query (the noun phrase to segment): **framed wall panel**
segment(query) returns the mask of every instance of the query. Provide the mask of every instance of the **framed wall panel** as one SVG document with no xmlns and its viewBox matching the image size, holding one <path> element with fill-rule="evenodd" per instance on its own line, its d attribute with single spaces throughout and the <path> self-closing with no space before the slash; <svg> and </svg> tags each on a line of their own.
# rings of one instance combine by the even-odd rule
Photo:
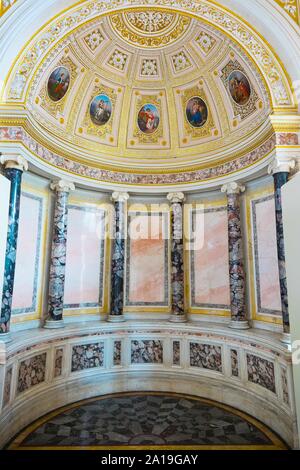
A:
<svg viewBox="0 0 300 470">
<path fill-rule="evenodd" d="M 105 209 L 87 204 L 82 203 L 78 204 L 70 204 L 68 207 L 68 228 L 65 281 L 64 304 L 64 310 L 74 310 L 79 309 L 81 314 L 81 309 L 95 309 L 95 312 L 103 311 L 104 305 L 104 274 L 106 265 L 105 260 L 106 249 L 105 242 L 105 229 L 107 213 Z"/>
<path fill-rule="evenodd" d="M 189 267 L 188 292 L 190 313 L 214 314 L 215 315 L 225 316 L 229 315 L 230 307 L 229 271 L 228 248 L 228 233 L 227 210 L 226 206 L 221 206 L 216 204 L 211 206 L 207 205 L 200 209 L 193 208 L 189 212 L 189 238 L 193 241 L 188 252 Z"/>
<path fill-rule="evenodd" d="M 125 304 L 128 311 L 169 311 L 170 296 L 169 283 L 169 265 L 170 259 L 169 230 L 170 216 L 169 212 L 152 212 L 147 212 L 128 212 L 128 235 L 126 245 L 126 287 Z"/>
</svg>

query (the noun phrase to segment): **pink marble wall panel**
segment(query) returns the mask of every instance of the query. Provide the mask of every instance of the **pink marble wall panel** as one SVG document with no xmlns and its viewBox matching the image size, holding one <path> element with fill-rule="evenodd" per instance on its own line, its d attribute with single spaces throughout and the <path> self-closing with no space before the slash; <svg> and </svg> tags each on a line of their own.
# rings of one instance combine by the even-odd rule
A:
<svg viewBox="0 0 300 470">
<path fill-rule="evenodd" d="M 15 313 L 21 313 L 21 311 L 35 311 L 37 278 L 38 248 L 39 239 L 40 235 L 39 230 L 39 222 L 41 203 L 41 199 L 27 196 L 22 194 L 21 198 L 19 230 L 16 261 L 16 267 L 14 287 L 12 307 Z"/>
<path fill-rule="evenodd" d="M 192 283 L 193 295 L 193 303 L 196 305 L 221 306 L 230 306 L 230 301 L 228 255 L 228 240 L 227 211 L 225 209 L 221 211 L 216 210 L 206 211 L 203 218 L 196 219 L 204 224 L 204 239 L 202 246 L 195 250 L 193 254 L 194 260 L 192 268 L 195 271 L 192 273 L 193 279 Z M 195 226 L 195 231 L 202 231 L 203 227 L 199 227 L 199 223 Z"/>
<path fill-rule="evenodd" d="M 70 206 L 68 213 L 68 225 L 65 286 L 64 301 L 65 308 L 73 308 L 84 306 L 88 306 L 93 307 L 99 305 L 99 299 L 101 296 L 102 283 L 101 278 L 103 274 L 102 270 L 103 268 L 102 262 L 103 256 L 102 250 L 103 246 L 102 234 L 104 221 L 102 218 L 102 211 L 88 207 L 82 207 Z"/>
<path fill-rule="evenodd" d="M 128 299 L 130 303 L 165 303 L 165 241 L 163 238 L 163 230 L 160 215 L 150 215 L 140 215 L 134 218 L 133 224 L 131 226 L 131 236 L 129 243 L 130 257 L 127 262 L 127 277 L 129 274 L 129 292 Z"/>
<path fill-rule="evenodd" d="M 256 203 L 256 234 L 257 252 L 255 261 L 259 280 L 260 300 L 261 308 L 273 311 L 281 311 L 281 306 L 280 291 L 277 254 L 276 227 L 275 214 L 274 199 L 269 199 Z"/>
</svg>

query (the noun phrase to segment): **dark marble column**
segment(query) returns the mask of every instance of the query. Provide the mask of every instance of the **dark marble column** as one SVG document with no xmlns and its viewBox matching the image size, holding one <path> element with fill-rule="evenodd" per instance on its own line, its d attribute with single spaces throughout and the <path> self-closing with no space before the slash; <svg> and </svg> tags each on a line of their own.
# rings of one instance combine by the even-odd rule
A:
<svg viewBox="0 0 300 470">
<path fill-rule="evenodd" d="M 112 195 L 112 200 L 114 203 L 114 236 L 112 252 L 111 275 L 111 309 L 110 314 L 106 320 L 110 322 L 122 322 L 126 320 L 123 314 L 124 298 L 124 285 L 125 263 L 125 249 L 126 227 L 126 204 L 129 197 L 128 193 L 114 192 Z"/>
<path fill-rule="evenodd" d="M 51 183 L 50 188 L 56 192 L 56 196 L 54 212 L 52 245 L 50 265 L 48 304 L 48 316 L 46 321 L 44 327 L 50 329 L 60 328 L 64 326 L 63 317 L 64 292 L 67 234 L 68 199 L 69 192 L 75 189 L 75 185 L 71 182 L 60 180 L 55 182 Z"/>
<path fill-rule="evenodd" d="M 188 321 L 185 313 L 184 296 L 184 253 L 183 230 L 183 205 L 185 198 L 184 193 L 168 193 L 167 198 L 171 204 L 171 219 L 172 223 L 171 244 L 171 285 L 172 307 L 172 313 L 169 320 L 172 322 L 182 323 Z"/>
<path fill-rule="evenodd" d="M 9 332 L 10 328 L 11 312 L 15 273 L 18 235 L 21 191 L 21 184 L 23 172 L 28 170 L 28 162 L 22 157 L 17 155 L 3 156 L 1 158 L 1 164 L 3 164 L 5 169 L 4 174 L 11 181 L 9 207 L 9 216 L 7 238 L 5 261 L 3 284 L 2 299 L 0 325 L 0 341 L 9 341 L 10 339 Z"/>
<path fill-rule="evenodd" d="M 228 228 L 229 258 L 230 297 L 231 301 L 231 318 L 230 327 L 236 329 L 246 329 L 250 328 L 247 317 L 246 306 L 246 276 L 244 266 L 244 257 L 240 211 L 240 194 L 245 191 L 245 187 L 235 182 L 226 184 L 221 188 L 222 192 L 227 194 Z"/>
<path fill-rule="evenodd" d="M 269 174 L 273 175 L 274 183 L 275 211 L 276 221 L 277 250 L 278 258 L 280 289 L 282 310 L 283 332 L 282 341 L 285 343 L 290 343 L 290 327 L 288 303 L 287 281 L 286 276 L 285 248 L 284 243 L 283 219 L 282 212 L 281 190 L 282 186 L 288 182 L 289 174 L 291 170 L 295 167 L 295 161 L 280 162 L 276 159 L 269 165 Z"/>
</svg>

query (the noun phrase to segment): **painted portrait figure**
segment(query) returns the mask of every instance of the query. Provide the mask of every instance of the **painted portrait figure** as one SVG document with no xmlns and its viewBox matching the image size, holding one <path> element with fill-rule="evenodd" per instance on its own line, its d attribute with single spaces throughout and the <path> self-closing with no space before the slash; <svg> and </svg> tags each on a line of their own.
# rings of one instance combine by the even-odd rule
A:
<svg viewBox="0 0 300 470">
<path fill-rule="evenodd" d="M 140 110 L 138 116 L 138 125 L 141 131 L 147 134 L 150 134 L 156 131 L 159 125 L 160 119 L 158 110 L 156 106 L 152 104 L 145 104 Z"/>
<path fill-rule="evenodd" d="M 199 97 L 192 97 L 188 102 L 186 106 L 186 115 L 187 119 L 191 126 L 198 128 L 202 127 L 207 121 L 208 117 L 208 110 L 205 102 Z"/>
<path fill-rule="evenodd" d="M 100 125 L 98 126 L 104 125 L 108 122 L 112 114 L 112 104 L 110 99 L 107 95 L 101 94 L 97 96 L 96 96 L 91 103 L 90 108 L 90 115 L 92 122 L 96 125 Z"/>
<path fill-rule="evenodd" d="M 62 66 L 55 69 L 51 74 L 48 81 L 48 94 L 51 100 L 56 102 L 61 100 L 67 92 L 70 84 L 70 74 L 67 68 Z"/>
<path fill-rule="evenodd" d="M 230 74 L 228 81 L 230 94 L 235 103 L 241 106 L 246 105 L 250 99 L 251 93 L 251 87 L 248 78 L 241 71 L 235 71 Z"/>
</svg>

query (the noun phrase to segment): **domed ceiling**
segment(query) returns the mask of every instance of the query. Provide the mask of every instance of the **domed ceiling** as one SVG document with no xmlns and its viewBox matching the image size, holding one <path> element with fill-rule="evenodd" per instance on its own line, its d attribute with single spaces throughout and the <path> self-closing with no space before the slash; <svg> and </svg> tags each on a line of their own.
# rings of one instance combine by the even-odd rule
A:
<svg viewBox="0 0 300 470">
<path fill-rule="evenodd" d="M 36 128 L 46 130 L 50 141 L 62 147 L 66 153 L 93 163 L 98 163 L 136 168 L 168 167 L 207 162 L 233 155 L 233 149 L 241 151 L 243 145 L 251 146 L 251 140 L 256 139 L 270 112 L 270 102 L 266 86 L 258 71 L 243 51 L 227 37 L 212 27 L 193 18 L 174 12 L 148 9 L 114 13 L 87 23 L 63 39 L 46 57 L 36 73 L 28 93 L 27 108 L 34 119 Z"/>
</svg>

